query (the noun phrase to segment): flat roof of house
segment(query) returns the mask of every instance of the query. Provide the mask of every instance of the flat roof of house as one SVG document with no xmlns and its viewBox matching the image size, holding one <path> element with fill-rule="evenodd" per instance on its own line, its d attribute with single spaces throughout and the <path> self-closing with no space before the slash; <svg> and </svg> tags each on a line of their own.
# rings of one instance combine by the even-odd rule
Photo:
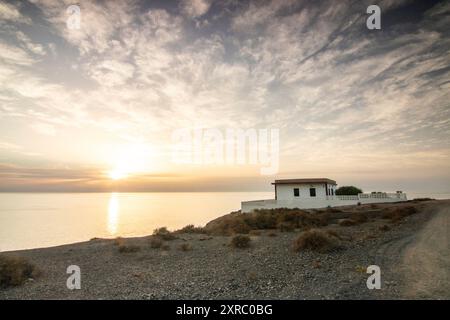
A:
<svg viewBox="0 0 450 320">
<path fill-rule="evenodd" d="M 323 183 L 332 184 L 337 185 L 336 181 L 326 178 L 307 178 L 303 179 L 284 179 L 276 180 L 272 183 L 273 185 L 280 184 L 304 184 Z"/>
</svg>

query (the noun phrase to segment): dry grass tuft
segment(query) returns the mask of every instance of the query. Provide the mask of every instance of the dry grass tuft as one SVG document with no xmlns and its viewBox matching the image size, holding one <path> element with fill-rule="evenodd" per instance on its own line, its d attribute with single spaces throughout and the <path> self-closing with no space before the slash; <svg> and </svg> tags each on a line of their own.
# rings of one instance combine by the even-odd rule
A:
<svg viewBox="0 0 450 320">
<path fill-rule="evenodd" d="M 366 214 L 362 212 L 355 212 L 351 214 L 350 219 L 357 223 L 358 224 L 364 223 L 368 221 L 368 218 Z"/>
<path fill-rule="evenodd" d="M 4 287 L 17 286 L 23 284 L 27 279 L 31 279 L 35 278 L 39 275 L 39 271 L 34 265 L 23 258 L 3 255 L 0 255 L 0 287 Z"/>
<path fill-rule="evenodd" d="M 192 224 L 191 224 L 184 227 L 183 228 L 176 231 L 174 232 L 177 233 L 187 233 L 204 234 L 207 232 L 201 227 L 196 227 Z"/>
<path fill-rule="evenodd" d="M 250 245 L 250 241 L 251 241 L 250 237 L 249 237 L 245 235 L 235 235 L 231 240 L 230 245 L 235 248 L 248 248 Z"/>
<path fill-rule="evenodd" d="M 249 233 L 249 235 L 255 236 L 259 236 L 261 235 L 261 231 L 259 230 L 251 230 Z"/>
<path fill-rule="evenodd" d="M 337 231 L 333 229 L 331 229 L 324 231 L 330 236 L 336 238 L 340 240 L 342 239 L 341 235 Z"/>
<path fill-rule="evenodd" d="M 307 250 L 319 252 L 323 253 L 332 251 L 338 248 L 338 241 L 336 238 L 329 235 L 325 232 L 320 230 L 315 229 L 311 229 L 302 233 L 294 242 L 294 250 L 298 252 L 298 251 Z"/>
<path fill-rule="evenodd" d="M 117 246 L 123 245 L 124 243 L 124 239 L 122 237 L 118 237 L 114 239 L 114 243 L 113 244 Z"/>
<path fill-rule="evenodd" d="M 164 240 L 168 241 L 176 239 L 177 237 L 165 227 L 161 227 L 154 230 L 153 235 L 158 237 Z"/>
<path fill-rule="evenodd" d="M 382 218 L 391 220 L 391 222 L 398 222 L 402 220 L 406 217 L 411 215 L 417 213 L 418 209 L 412 206 L 405 206 L 403 207 L 397 207 L 385 208 L 382 213 Z"/>
<path fill-rule="evenodd" d="M 353 226 L 357 224 L 354 220 L 350 219 L 344 219 L 339 222 L 340 227 L 341 226 Z"/>
<path fill-rule="evenodd" d="M 192 250 L 192 246 L 188 243 L 184 243 L 180 245 L 179 249 L 182 251 L 190 251 Z"/>
<path fill-rule="evenodd" d="M 248 275 L 248 279 L 251 281 L 255 281 L 259 278 L 258 277 L 257 273 L 252 271 L 252 273 L 251 271 Z"/>
<path fill-rule="evenodd" d="M 211 234 L 216 235 L 248 234 L 252 230 L 263 230 L 280 228 L 284 230 L 293 230 L 298 228 L 303 229 L 325 226 L 328 224 L 328 212 L 315 213 L 311 213 L 298 209 L 292 209 L 280 208 L 278 209 L 266 209 L 256 210 L 250 213 L 235 213 L 224 216 L 212 221 L 205 226 L 205 231 Z"/>
<path fill-rule="evenodd" d="M 150 247 L 155 249 L 160 248 L 163 246 L 163 240 L 157 237 L 151 237 L 149 241 L 150 245 Z"/>
<path fill-rule="evenodd" d="M 139 246 L 133 245 L 128 245 L 122 244 L 118 246 L 118 251 L 121 253 L 134 253 L 140 251 L 141 248 Z"/>
<path fill-rule="evenodd" d="M 355 267 L 355 271 L 359 273 L 366 273 L 366 269 L 367 271 L 366 267 L 362 266 L 359 266 L 359 265 Z"/>
<path fill-rule="evenodd" d="M 292 223 L 286 222 L 282 222 L 277 225 L 279 232 L 291 232 L 295 231 L 295 227 Z"/>
</svg>

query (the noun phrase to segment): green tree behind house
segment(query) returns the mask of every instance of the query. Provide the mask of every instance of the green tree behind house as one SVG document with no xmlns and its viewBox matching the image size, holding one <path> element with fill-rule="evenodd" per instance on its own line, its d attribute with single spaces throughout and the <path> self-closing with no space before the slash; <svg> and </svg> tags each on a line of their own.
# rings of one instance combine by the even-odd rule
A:
<svg viewBox="0 0 450 320">
<path fill-rule="evenodd" d="M 341 186 L 343 187 L 339 187 L 336 191 L 336 195 L 358 195 L 358 194 L 363 192 L 362 190 L 354 186 Z"/>
</svg>

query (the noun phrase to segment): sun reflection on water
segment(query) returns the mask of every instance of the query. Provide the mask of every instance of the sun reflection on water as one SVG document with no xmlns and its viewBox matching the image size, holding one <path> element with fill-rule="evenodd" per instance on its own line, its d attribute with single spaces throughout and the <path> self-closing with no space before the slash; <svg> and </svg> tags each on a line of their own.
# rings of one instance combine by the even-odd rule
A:
<svg viewBox="0 0 450 320">
<path fill-rule="evenodd" d="M 110 235 L 112 235 L 112 236 L 117 234 L 119 215 L 119 211 L 120 211 L 118 195 L 117 193 L 111 193 L 110 200 L 109 198 L 108 212 L 108 216 L 107 229 Z"/>
</svg>

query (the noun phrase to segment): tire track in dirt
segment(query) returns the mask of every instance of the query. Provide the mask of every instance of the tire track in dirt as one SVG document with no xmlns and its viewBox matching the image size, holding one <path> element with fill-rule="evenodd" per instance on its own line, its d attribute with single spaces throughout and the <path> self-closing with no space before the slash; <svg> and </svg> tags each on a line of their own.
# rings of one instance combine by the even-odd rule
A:
<svg viewBox="0 0 450 320">
<path fill-rule="evenodd" d="M 434 299 L 450 299 L 450 207 L 440 207 L 435 215 L 418 234 L 413 243 L 407 247 L 402 256 L 402 269 L 404 273 L 405 282 L 402 294 L 403 298 Z"/>
<path fill-rule="evenodd" d="M 382 242 L 368 252 L 367 263 L 380 266 L 381 272 L 382 290 L 368 290 L 365 281 L 369 275 L 363 274 L 360 280 L 355 279 L 350 283 L 341 287 L 338 291 L 341 297 L 355 299 L 450 299 L 450 201 L 436 205 L 431 205 L 423 208 L 430 217 L 419 230 L 405 231 L 394 238 Z"/>
</svg>

